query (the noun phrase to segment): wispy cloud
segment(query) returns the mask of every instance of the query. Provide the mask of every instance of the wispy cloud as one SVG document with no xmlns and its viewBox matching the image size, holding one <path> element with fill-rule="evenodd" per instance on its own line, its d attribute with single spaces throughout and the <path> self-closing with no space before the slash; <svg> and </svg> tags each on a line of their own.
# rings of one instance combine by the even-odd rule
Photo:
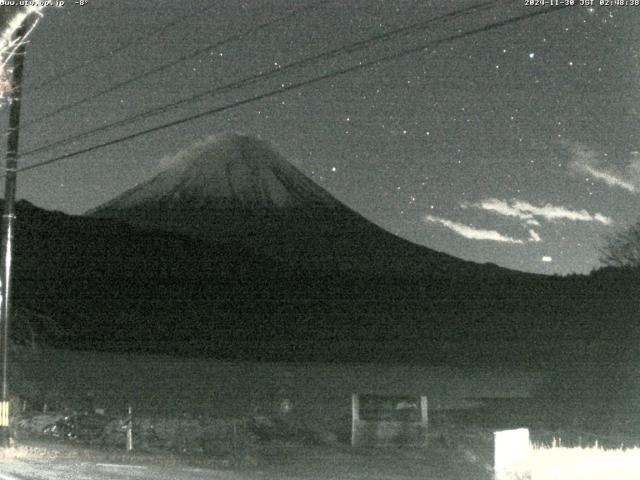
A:
<svg viewBox="0 0 640 480">
<path fill-rule="evenodd" d="M 514 201 L 513 206 L 520 211 L 527 212 L 536 217 L 540 217 L 546 220 L 560 220 L 583 221 L 587 222 L 596 221 L 607 225 L 613 222 L 611 219 L 599 213 L 592 214 L 583 209 L 581 210 L 573 210 L 563 206 L 555 206 L 548 203 L 542 206 L 536 206 L 524 201 Z"/>
<path fill-rule="evenodd" d="M 523 240 L 510 237 L 502 234 L 495 230 L 478 229 L 461 223 L 430 215 L 426 215 L 425 218 L 426 222 L 438 223 L 448 228 L 458 234 L 468 239 L 479 240 L 493 241 L 516 244 L 524 244 Z"/>
<path fill-rule="evenodd" d="M 510 205 L 505 201 L 493 198 L 485 199 L 477 203 L 464 203 L 460 206 L 464 208 L 471 207 L 478 208 L 495 213 L 500 215 L 519 218 L 519 219 L 529 221 L 535 221 L 535 220 L 532 214 L 518 209 Z"/>
<path fill-rule="evenodd" d="M 570 151 L 572 159 L 570 167 L 573 171 L 589 175 L 592 178 L 600 181 L 611 187 L 620 188 L 633 193 L 640 191 L 640 158 L 631 158 L 624 168 L 608 165 L 602 160 L 596 152 L 585 147 L 579 144 L 570 145 Z M 631 157 L 637 157 L 637 152 L 630 152 Z"/>
<path fill-rule="evenodd" d="M 543 205 L 538 206 L 522 200 L 514 200 L 508 201 L 492 198 L 473 203 L 468 203 L 461 205 L 464 207 L 473 207 L 505 216 L 517 218 L 530 225 L 540 226 L 539 218 L 549 221 L 560 220 L 565 220 L 591 222 L 598 222 L 607 225 L 611 224 L 612 220 L 608 217 L 600 213 L 596 213 L 592 214 L 585 210 L 575 210 L 562 206 L 553 205 L 548 203 Z"/>
<path fill-rule="evenodd" d="M 635 185 L 622 179 L 622 175 L 609 171 L 603 170 L 599 170 L 598 167 L 583 163 L 574 162 L 576 170 L 580 170 L 598 180 L 601 180 L 609 186 L 619 187 L 630 192 L 636 192 L 637 189 Z"/>
</svg>

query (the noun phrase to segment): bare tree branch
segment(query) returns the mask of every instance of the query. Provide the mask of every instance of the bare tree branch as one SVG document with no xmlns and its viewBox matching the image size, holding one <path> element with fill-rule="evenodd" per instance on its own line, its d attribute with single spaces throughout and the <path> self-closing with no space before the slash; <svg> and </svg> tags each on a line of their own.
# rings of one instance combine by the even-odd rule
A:
<svg viewBox="0 0 640 480">
<path fill-rule="evenodd" d="M 640 267 L 640 219 L 638 221 L 626 229 L 616 232 L 605 237 L 605 245 L 599 248 L 600 261 L 604 266 L 621 267 Z"/>
</svg>

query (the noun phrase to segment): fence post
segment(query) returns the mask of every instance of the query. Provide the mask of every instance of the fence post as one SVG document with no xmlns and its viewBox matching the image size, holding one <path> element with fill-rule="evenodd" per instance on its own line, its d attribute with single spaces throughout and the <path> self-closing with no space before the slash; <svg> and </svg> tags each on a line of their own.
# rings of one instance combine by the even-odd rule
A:
<svg viewBox="0 0 640 480">
<path fill-rule="evenodd" d="M 126 423 L 126 451 L 129 452 L 133 450 L 133 441 L 132 426 L 133 422 L 132 417 L 132 408 L 130 404 L 128 407 L 128 415 Z"/>
<path fill-rule="evenodd" d="M 355 392 L 352 396 L 352 432 L 351 443 L 352 447 L 356 446 L 357 440 L 357 432 L 359 428 L 360 420 L 359 416 L 360 410 L 360 402 L 359 395 Z"/>
</svg>

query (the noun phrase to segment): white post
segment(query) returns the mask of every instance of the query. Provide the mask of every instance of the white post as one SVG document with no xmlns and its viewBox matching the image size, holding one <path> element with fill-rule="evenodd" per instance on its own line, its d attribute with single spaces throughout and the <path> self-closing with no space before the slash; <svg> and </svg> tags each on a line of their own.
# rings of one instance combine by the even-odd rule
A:
<svg viewBox="0 0 640 480">
<path fill-rule="evenodd" d="M 420 396 L 420 411 L 422 424 L 425 430 L 425 437 L 424 441 L 425 447 L 428 443 L 428 403 L 427 396 Z"/>
<path fill-rule="evenodd" d="M 428 424 L 428 401 L 426 396 L 421 396 L 420 399 L 420 405 L 421 419 L 424 424 Z"/>
<path fill-rule="evenodd" d="M 128 408 L 128 415 L 126 433 L 126 451 L 130 452 L 131 451 L 133 450 L 133 444 L 132 425 L 133 421 L 132 420 L 132 408 L 130 405 Z"/>
<path fill-rule="evenodd" d="M 352 430 L 351 445 L 355 447 L 356 441 L 356 433 L 359 426 L 359 414 L 360 406 L 359 395 L 354 393 L 352 396 Z"/>
</svg>

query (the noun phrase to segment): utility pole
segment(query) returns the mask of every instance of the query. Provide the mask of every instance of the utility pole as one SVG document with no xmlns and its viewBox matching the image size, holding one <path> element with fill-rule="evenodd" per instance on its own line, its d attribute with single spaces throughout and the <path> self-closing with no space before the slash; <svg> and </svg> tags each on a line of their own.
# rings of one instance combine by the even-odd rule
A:
<svg viewBox="0 0 640 480">
<path fill-rule="evenodd" d="M 2 217 L 2 279 L 0 299 L 0 347 L 2 363 L 1 367 L 2 380 L 0 404 L 0 446 L 8 447 L 10 443 L 9 415 L 10 405 L 8 387 L 8 374 L 9 323 L 11 316 L 11 279 L 12 253 L 14 230 L 19 131 L 23 65 L 26 45 L 22 40 L 27 32 L 25 19 L 14 35 L 20 43 L 14 53 L 9 96 L 9 122 L 7 139 L 4 205 L 4 213 Z"/>
</svg>

